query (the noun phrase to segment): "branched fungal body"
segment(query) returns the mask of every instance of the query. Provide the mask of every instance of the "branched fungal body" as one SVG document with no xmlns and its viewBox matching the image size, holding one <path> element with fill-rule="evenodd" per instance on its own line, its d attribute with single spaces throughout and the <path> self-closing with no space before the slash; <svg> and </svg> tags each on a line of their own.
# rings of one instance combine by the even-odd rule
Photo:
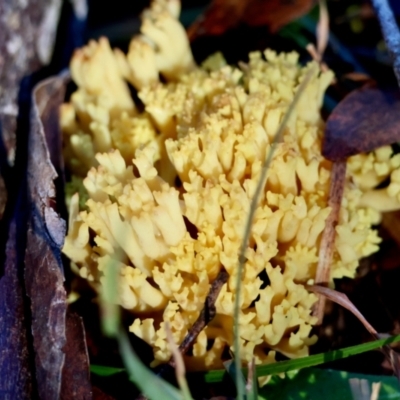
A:
<svg viewBox="0 0 400 400">
<path fill-rule="evenodd" d="M 221 368 L 224 350 L 233 346 L 233 311 L 237 262 L 247 216 L 263 163 L 272 146 L 276 147 L 257 208 L 247 249 L 240 303 L 240 359 L 246 363 L 254 357 L 256 364 L 274 362 L 276 351 L 293 358 L 307 355 L 309 346 L 318 339 L 309 333 L 317 319 L 310 314 L 317 297 L 304 288 L 315 279 L 319 242 L 330 211 L 327 202 L 332 164 L 320 154 L 324 125 L 319 112 L 325 90 L 333 78 L 332 71 L 321 72 L 317 68 L 288 123 L 280 142 L 272 144 L 272 139 L 304 76 L 314 65 L 299 66 L 297 53 L 277 54 L 270 50 L 250 54 L 247 67 L 242 70 L 225 65 L 212 70 L 195 66 L 184 28 L 178 23 L 179 5 L 176 1 L 156 0 L 143 15 L 142 34 L 133 39 L 127 55 L 112 49 L 104 38 L 76 52 L 71 64 L 71 74 L 79 88 L 61 110 L 61 124 L 64 134 L 66 164 L 74 176 L 73 188 L 79 188 L 81 195 L 75 194 L 70 198 L 70 221 L 64 249 L 77 273 L 101 293 L 105 276 L 117 265 L 119 274 L 117 303 L 133 313 L 133 321 L 130 330 L 153 347 L 154 365 L 167 362 L 171 356 L 164 325 L 169 324 L 175 342 L 180 344 L 200 315 L 212 283 L 223 269 L 229 275 L 215 302 L 215 318 L 199 334 L 190 354 L 184 357 L 188 370 Z M 330 279 L 354 276 L 359 259 L 377 251 L 380 238 L 372 227 L 381 217 L 371 198 L 382 195 L 373 188 L 391 175 L 392 182 L 383 194 L 398 205 L 400 156 L 393 156 L 389 146 L 366 155 L 349 158 L 343 199 L 336 234 Z M 136 87 L 145 111 L 139 112 L 129 94 L 127 81 Z"/>
</svg>

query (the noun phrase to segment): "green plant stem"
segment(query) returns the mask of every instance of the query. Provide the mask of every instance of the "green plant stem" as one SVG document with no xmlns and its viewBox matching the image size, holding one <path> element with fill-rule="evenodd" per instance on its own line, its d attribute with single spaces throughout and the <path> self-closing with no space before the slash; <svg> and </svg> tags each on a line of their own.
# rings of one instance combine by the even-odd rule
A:
<svg viewBox="0 0 400 400">
<path fill-rule="evenodd" d="M 276 375 L 278 374 L 324 364 L 324 363 L 346 358 L 385 346 L 393 343 L 400 342 L 400 335 L 392 336 L 391 337 L 349 347 L 301 358 L 283 361 L 265 365 L 256 366 L 256 373 L 257 377 L 272 375 Z M 218 382 L 222 381 L 226 371 L 224 370 L 215 370 L 205 373 L 204 380 L 207 383 Z M 247 369 L 239 369 L 240 373 L 247 374 Z"/>
<path fill-rule="evenodd" d="M 251 202 L 249 214 L 246 222 L 244 234 L 240 250 L 238 264 L 238 269 L 236 283 L 236 293 L 234 307 L 234 313 L 235 317 L 234 326 L 234 342 L 235 364 L 236 374 L 237 398 L 240 400 L 244 399 L 245 391 L 243 381 L 240 376 L 241 372 L 241 365 L 239 335 L 239 320 L 241 283 L 245 261 L 245 253 L 250 237 L 252 224 L 260 195 L 265 183 L 267 172 L 273 157 L 277 142 L 279 141 L 295 108 L 317 67 L 312 67 L 303 78 L 290 105 L 287 110 L 273 139 L 270 150 L 267 157 L 263 163 L 261 173 L 253 198 Z"/>
</svg>

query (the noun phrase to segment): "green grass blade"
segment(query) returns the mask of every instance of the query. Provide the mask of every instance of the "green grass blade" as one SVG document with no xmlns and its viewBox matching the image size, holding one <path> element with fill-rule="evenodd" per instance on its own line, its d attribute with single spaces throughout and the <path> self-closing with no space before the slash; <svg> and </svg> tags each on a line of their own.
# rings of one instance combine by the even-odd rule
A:
<svg viewBox="0 0 400 400">
<path fill-rule="evenodd" d="M 246 394 L 246 400 L 257 400 L 259 399 L 258 390 L 258 384 L 256 371 L 255 366 L 255 362 L 254 357 L 252 361 L 249 365 L 248 373 L 247 377 Z"/>
<path fill-rule="evenodd" d="M 257 376 L 275 375 L 283 372 L 287 372 L 304 368 L 320 365 L 328 362 L 346 358 L 355 355 L 379 348 L 386 345 L 400 341 L 400 335 L 392 336 L 391 337 L 370 342 L 341 349 L 297 359 L 284 361 L 266 365 L 260 365 L 256 367 L 256 372 Z M 209 383 L 222 381 L 226 372 L 223 370 L 216 370 L 205 373 L 204 380 Z"/>
<path fill-rule="evenodd" d="M 164 400 L 182 400 L 183 398 L 182 393 L 173 386 L 156 375 L 143 364 L 133 350 L 126 334 L 122 329 L 117 335 L 117 338 L 119 345 L 120 354 L 127 369 L 127 371 L 131 381 L 141 390 L 144 395 L 150 399 L 155 400 L 163 399 Z"/>
<path fill-rule="evenodd" d="M 103 290 L 100 294 L 99 299 L 100 299 L 101 321 L 102 330 L 106 336 L 112 337 L 116 337 L 120 324 L 120 311 L 119 306 L 114 302 L 118 295 L 117 290 L 118 286 L 119 268 L 118 264 L 116 260 L 111 259 L 111 260 L 107 266 L 108 271 L 104 276 L 104 281 Z"/>
<path fill-rule="evenodd" d="M 176 378 L 184 400 L 193 400 L 188 385 L 185 372 L 186 372 L 183 358 L 174 340 L 169 323 L 167 321 L 165 324 L 165 329 L 170 350 L 171 350 L 173 359 L 175 364 L 175 372 Z"/>
<path fill-rule="evenodd" d="M 91 364 L 90 367 L 90 372 L 99 376 L 105 377 L 110 376 L 112 376 L 122 372 L 126 372 L 124 368 L 120 368 L 105 366 L 101 365 Z"/>
<path fill-rule="evenodd" d="M 234 347 L 237 391 L 238 393 L 237 399 L 241 400 L 244 398 L 245 388 L 240 376 L 241 361 L 240 357 L 239 328 L 240 296 L 243 271 L 245 263 L 245 254 L 250 237 L 254 217 L 260 195 L 264 187 L 268 169 L 271 163 L 276 146 L 274 145 L 279 141 L 294 110 L 309 82 L 315 72 L 315 67 L 309 69 L 300 84 L 295 94 L 293 99 L 288 108 L 271 143 L 271 147 L 263 164 L 259 180 L 252 200 L 250 206 L 249 214 L 246 222 L 244 234 L 239 253 L 238 270 L 236 281 L 236 289 L 234 307 Z"/>
</svg>

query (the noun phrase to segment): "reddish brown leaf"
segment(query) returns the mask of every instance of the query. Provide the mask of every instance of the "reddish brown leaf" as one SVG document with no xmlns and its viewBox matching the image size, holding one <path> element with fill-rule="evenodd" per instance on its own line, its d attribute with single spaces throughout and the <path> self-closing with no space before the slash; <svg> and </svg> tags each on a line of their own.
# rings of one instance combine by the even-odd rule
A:
<svg viewBox="0 0 400 400">
<path fill-rule="evenodd" d="M 400 141 L 400 93 L 398 90 L 392 91 L 384 91 L 374 87 L 364 87 L 349 94 L 332 112 L 327 121 L 322 153 L 327 158 L 333 161 L 344 160 L 348 157 L 357 154 L 371 151 L 379 147 Z"/>
<path fill-rule="evenodd" d="M 307 13 L 314 4 L 315 0 L 251 0 L 247 1 L 239 0 L 213 0 L 210 6 L 200 18 L 188 29 L 189 38 L 193 40 L 197 37 L 205 35 L 220 35 L 229 29 L 233 28 L 241 23 L 253 26 L 268 26 L 271 32 L 275 32 L 285 25 Z"/>
</svg>

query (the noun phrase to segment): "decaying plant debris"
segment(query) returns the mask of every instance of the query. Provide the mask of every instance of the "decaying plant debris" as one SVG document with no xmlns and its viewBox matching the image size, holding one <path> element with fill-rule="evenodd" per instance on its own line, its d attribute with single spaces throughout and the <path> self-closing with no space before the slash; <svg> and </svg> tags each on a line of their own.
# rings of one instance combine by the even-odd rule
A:
<svg viewBox="0 0 400 400">
<path fill-rule="evenodd" d="M 87 398 L 91 392 L 89 381 L 89 367 L 84 339 L 83 327 L 79 317 L 67 313 L 66 291 L 64 287 L 64 275 L 60 249 L 64 238 L 65 224 L 54 208 L 56 195 L 54 183 L 58 173 L 62 173 L 62 160 L 60 156 L 61 144 L 57 121 L 58 109 L 64 97 L 67 75 L 59 78 L 53 78 L 38 85 L 34 91 L 34 101 L 32 114 L 28 164 L 28 198 L 30 206 L 28 218 L 27 241 L 27 248 L 25 256 L 25 279 L 26 291 L 31 303 L 33 344 L 35 351 L 35 367 L 39 398 L 47 399 L 68 398 Z"/>
</svg>

